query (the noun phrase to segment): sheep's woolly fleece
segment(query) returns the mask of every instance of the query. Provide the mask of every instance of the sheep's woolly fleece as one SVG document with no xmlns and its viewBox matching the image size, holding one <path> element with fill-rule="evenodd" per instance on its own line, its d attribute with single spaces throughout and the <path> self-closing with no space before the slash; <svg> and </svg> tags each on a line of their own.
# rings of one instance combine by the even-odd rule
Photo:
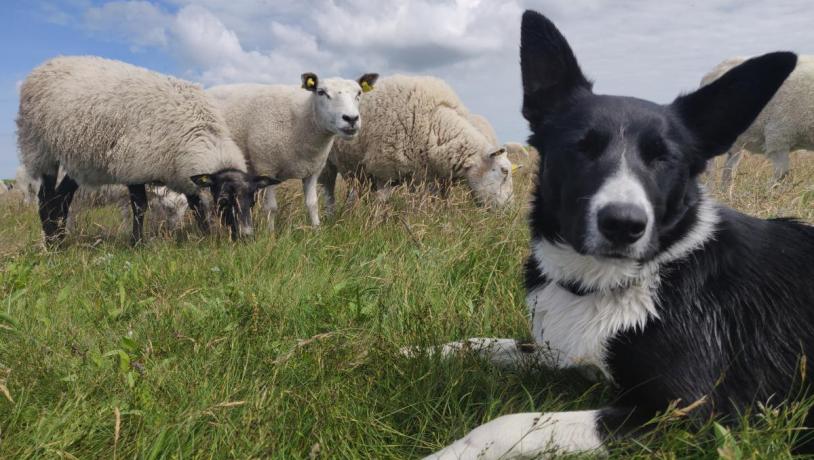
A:
<svg viewBox="0 0 814 460">
<path fill-rule="evenodd" d="M 499 141 L 496 133 L 493 127 L 486 117 L 478 114 L 470 114 L 468 117 L 469 122 L 493 145 L 498 145 Z"/>
<path fill-rule="evenodd" d="M 20 108 L 17 121 L 19 146 L 22 162 L 33 175 L 56 175 L 59 165 L 79 183 L 87 185 L 161 183 L 178 192 L 192 194 L 198 190 L 189 177 L 231 168 L 246 171 L 245 159 L 230 137 L 225 123 L 200 86 L 120 62 L 94 57 L 58 57 L 38 66 L 24 81 L 20 93 Z"/>
<path fill-rule="evenodd" d="M 775 153 L 782 151 L 801 149 L 814 149 L 814 55 L 799 55 L 796 67 L 772 99 L 761 112 L 755 121 L 737 140 L 733 149 L 743 148 L 758 153 Z M 734 58 L 722 62 L 703 78 L 701 84 L 706 85 L 719 77 L 732 68 L 744 62 L 747 58 Z"/>
<path fill-rule="evenodd" d="M 330 159 L 342 173 L 356 170 L 363 164 L 365 172 L 376 178 L 397 180 L 410 177 L 416 180 L 428 180 L 454 178 L 465 178 L 467 168 L 479 165 L 483 156 L 496 147 L 469 122 L 470 113 L 450 87 L 440 79 L 429 77 L 417 77 L 396 75 L 379 80 L 375 90 L 361 101 L 360 112 L 365 125 L 356 138 L 348 141 L 336 140 Z"/>
<path fill-rule="evenodd" d="M 246 156 L 250 169 L 254 174 L 270 176 L 280 180 L 309 177 L 319 173 L 325 165 L 335 134 L 318 125 L 314 112 L 313 93 L 297 86 L 285 85 L 236 84 L 211 87 L 207 92 L 224 115 L 234 140 Z"/>
</svg>

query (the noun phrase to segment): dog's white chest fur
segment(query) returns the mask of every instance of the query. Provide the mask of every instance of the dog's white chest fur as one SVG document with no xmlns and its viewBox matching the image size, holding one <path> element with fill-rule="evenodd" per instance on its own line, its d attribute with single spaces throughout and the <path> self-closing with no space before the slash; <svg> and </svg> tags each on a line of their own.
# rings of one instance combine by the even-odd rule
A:
<svg viewBox="0 0 814 460">
<path fill-rule="evenodd" d="M 533 257 L 539 268 L 553 281 L 529 291 L 526 300 L 529 309 L 533 337 L 538 344 L 550 350 L 555 365 L 561 367 L 597 366 L 609 379 L 611 377 L 606 365 L 606 352 L 608 343 L 617 333 L 634 328 L 643 328 L 649 319 L 658 317 L 654 297 L 659 278 L 655 270 L 618 263 L 604 264 L 548 242 L 538 241 L 533 246 Z M 556 280 L 580 279 L 588 287 L 598 291 L 582 296 L 576 295 L 558 285 Z"/>
<path fill-rule="evenodd" d="M 527 302 L 532 318 L 532 334 L 537 343 L 551 350 L 556 365 L 561 367 L 582 366 L 590 365 L 598 367 L 610 379 L 610 375 L 605 364 L 606 348 L 609 340 L 617 333 L 632 328 L 642 328 L 650 317 L 658 317 L 650 288 L 636 285 L 622 291 L 605 294 L 596 293 L 578 297 L 554 283 L 550 283 L 544 287 L 533 290 L 527 295 Z"/>
</svg>

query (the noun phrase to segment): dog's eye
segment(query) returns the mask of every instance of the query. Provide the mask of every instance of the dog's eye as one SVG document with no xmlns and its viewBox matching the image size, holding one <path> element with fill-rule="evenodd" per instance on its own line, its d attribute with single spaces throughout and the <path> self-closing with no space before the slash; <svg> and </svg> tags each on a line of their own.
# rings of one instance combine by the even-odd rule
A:
<svg viewBox="0 0 814 460">
<path fill-rule="evenodd" d="M 606 134 L 594 130 L 589 130 L 577 144 L 577 149 L 586 156 L 591 159 L 597 159 L 605 150 L 609 142 L 609 138 Z"/>
<path fill-rule="evenodd" d="M 667 146 L 661 137 L 654 134 L 643 136 L 640 142 L 640 149 L 642 157 L 645 162 L 650 163 L 654 161 L 663 160 L 667 158 L 669 152 Z"/>
</svg>

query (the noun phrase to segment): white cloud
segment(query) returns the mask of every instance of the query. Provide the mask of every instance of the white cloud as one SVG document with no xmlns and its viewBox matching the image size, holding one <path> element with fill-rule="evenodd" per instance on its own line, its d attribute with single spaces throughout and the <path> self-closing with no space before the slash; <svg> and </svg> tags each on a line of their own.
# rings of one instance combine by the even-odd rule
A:
<svg viewBox="0 0 814 460">
<path fill-rule="evenodd" d="M 520 16 L 524 8 L 534 8 L 551 17 L 571 43 L 585 72 L 596 81 L 597 92 L 631 95 L 667 103 L 682 90 L 694 89 L 703 74 L 718 62 L 733 55 L 752 55 L 780 48 L 813 54 L 814 39 L 809 0 L 724 0 L 652 2 L 633 0 L 392 0 L 170 0 L 162 6 L 154 2 L 130 0 L 83 7 L 83 27 L 101 36 L 105 34 L 138 47 L 158 47 L 175 57 L 184 76 L 208 84 L 242 81 L 297 83 L 300 73 L 307 71 L 352 78 L 365 71 L 375 71 L 385 75 L 396 72 L 427 73 L 447 79 L 470 108 L 489 117 L 503 139 L 520 139 L 526 136 L 526 125 L 519 113 L 521 101 L 518 49 Z M 49 12 L 57 20 L 68 22 L 57 10 Z M 72 0 L 77 8 L 88 0 Z"/>
<path fill-rule="evenodd" d="M 167 29 L 172 20 L 172 16 L 157 6 L 147 1 L 113 1 L 98 7 L 87 8 L 84 14 L 84 27 L 93 33 L 115 37 L 117 39 L 126 41 L 137 48 L 156 46 L 165 46 L 169 43 Z"/>
</svg>

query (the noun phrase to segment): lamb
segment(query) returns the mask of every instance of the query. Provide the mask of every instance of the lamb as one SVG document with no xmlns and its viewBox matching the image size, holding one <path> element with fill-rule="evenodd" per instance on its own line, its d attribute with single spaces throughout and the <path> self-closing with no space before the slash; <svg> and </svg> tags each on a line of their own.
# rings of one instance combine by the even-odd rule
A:
<svg viewBox="0 0 814 460">
<path fill-rule="evenodd" d="M 381 79 L 374 95 L 363 100 L 360 106 L 361 115 L 366 119 L 366 126 L 357 138 L 349 141 L 337 141 L 321 178 L 329 208 L 333 207 L 336 175 L 369 177 L 378 189 L 403 181 L 436 182 L 444 186 L 451 180 L 466 181 L 474 194 L 476 201 L 486 205 L 504 206 L 512 200 L 512 166 L 507 157 L 505 148 L 496 146 L 496 140 L 487 138 L 471 121 L 471 115 L 451 88 L 441 80 L 434 77 L 396 76 Z"/>
<path fill-rule="evenodd" d="M 335 137 L 350 139 L 356 135 L 362 124 L 358 108 L 362 93 L 371 90 L 378 77 L 375 73 L 364 74 L 357 81 L 341 79 L 319 79 L 315 73 L 303 73 L 302 86 L 243 84 L 215 86 L 207 91 L 222 112 L 237 144 L 244 153 L 250 168 L 254 173 L 272 176 L 279 180 L 302 179 L 306 205 L 312 225 L 316 227 L 320 225 L 316 184 L 320 173 L 324 167 Z M 273 230 L 275 217 L 278 208 L 274 187 L 270 187 L 266 193 L 265 210 L 268 214 L 269 228 Z"/>
<path fill-rule="evenodd" d="M 90 186 L 113 184 L 127 185 L 133 214 L 132 242 L 142 242 L 144 212 L 147 206 L 145 183 L 160 183 L 186 196 L 202 230 L 208 230 L 208 219 L 199 195 L 200 188 L 210 188 L 223 221 L 230 228 L 233 239 L 253 233 L 250 210 L 257 189 L 274 183 L 273 178 L 248 176 L 244 158 L 230 137 L 227 126 L 199 86 L 121 62 L 90 56 L 56 57 L 35 68 L 21 86 L 17 129 L 21 162 L 31 174 L 42 181 L 38 194 L 40 216 L 47 245 L 62 242 L 65 232 L 65 222 L 73 196 L 80 184 Z M 57 187 L 58 168 L 63 168 L 66 174 Z"/>
<path fill-rule="evenodd" d="M 78 214 L 89 209 L 106 206 L 118 206 L 125 221 L 129 216 L 130 210 L 130 199 L 127 187 L 122 185 L 105 185 L 97 187 L 83 187 L 77 190 L 71 204 L 71 211 L 66 220 L 66 228 L 71 232 L 75 227 L 75 219 Z M 174 192 L 163 186 L 155 186 L 147 185 L 146 189 L 149 209 L 153 218 L 151 220 L 155 227 L 171 231 L 177 230 L 181 224 L 188 205 L 185 195 Z M 15 183 L 21 192 L 23 203 L 30 206 L 36 202 L 41 181 L 28 173 L 25 167 L 21 165 L 16 170 Z M 57 179 L 61 180 L 65 175 L 64 171 L 60 169 Z"/>
<path fill-rule="evenodd" d="M 773 164 L 775 181 L 781 181 L 789 172 L 789 152 L 798 149 L 814 150 L 814 55 L 800 55 L 795 69 L 747 131 L 742 134 L 728 152 L 721 179 L 722 184 L 727 188 L 730 183 L 733 169 L 741 158 L 741 150 L 746 149 L 755 152 L 764 152 Z M 707 85 L 732 68 L 745 61 L 747 58 L 738 57 L 724 61 L 702 78 L 701 86 Z"/>
</svg>

